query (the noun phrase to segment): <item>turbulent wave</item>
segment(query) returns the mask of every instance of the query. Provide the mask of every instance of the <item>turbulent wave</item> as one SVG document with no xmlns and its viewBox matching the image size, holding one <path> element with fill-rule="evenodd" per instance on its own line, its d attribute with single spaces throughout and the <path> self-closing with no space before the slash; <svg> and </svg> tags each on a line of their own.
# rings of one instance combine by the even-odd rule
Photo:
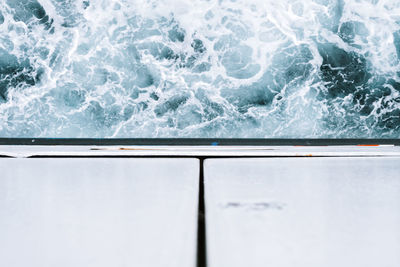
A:
<svg viewBox="0 0 400 267">
<path fill-rule="evenodd" d="M 400 1 L 393 0 L 141 0 L 0 0 L 0 137 L 229 137 L 344 138 L 400 138 Z"/>
</svg>

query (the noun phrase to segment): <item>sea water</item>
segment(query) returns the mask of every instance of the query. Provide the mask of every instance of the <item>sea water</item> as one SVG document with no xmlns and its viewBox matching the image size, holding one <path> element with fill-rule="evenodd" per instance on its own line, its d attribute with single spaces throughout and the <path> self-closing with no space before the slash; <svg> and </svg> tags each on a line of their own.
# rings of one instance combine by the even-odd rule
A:
<svg viewBox="0 0 400 267">
<path fill-rule="evenodd" d="M 0 0 L 0 137 L 124 137 L 138 138 L 142 137 L 311 138 L 400 138 L 400 1 L 392 0 L 113 0 Z"/>
</svg>

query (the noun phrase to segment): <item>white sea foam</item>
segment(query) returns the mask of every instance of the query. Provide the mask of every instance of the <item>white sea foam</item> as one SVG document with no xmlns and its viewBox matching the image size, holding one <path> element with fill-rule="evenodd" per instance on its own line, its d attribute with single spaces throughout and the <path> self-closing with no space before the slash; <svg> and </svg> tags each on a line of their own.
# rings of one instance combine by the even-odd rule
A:
<svg viewBox="0 0 400 267">
<path fill-rule="evenodd" d="M 0 0 L 0 137 L 247 137 L 399 137 L 400 131 L 400 4 L 393 0 L 319 0 L 307 1 L 285 0 L 89 0 L 83 1 L 29 0 Z"/>
</svg>

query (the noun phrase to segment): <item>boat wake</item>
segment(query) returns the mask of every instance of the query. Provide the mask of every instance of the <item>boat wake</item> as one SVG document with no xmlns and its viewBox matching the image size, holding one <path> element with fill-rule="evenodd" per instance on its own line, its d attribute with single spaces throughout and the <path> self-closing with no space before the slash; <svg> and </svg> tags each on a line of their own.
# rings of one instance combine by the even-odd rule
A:
<svg viewBox="0 0 400 267">
<path fill-rule="evenodd" d="M 309 1 L 281 0 L 78 0 L 0 0 L 0 137 L 158 137 L 293 138 L 400 138 L 400 2 L 393 0 L 316 0 Z"/>
</svg>

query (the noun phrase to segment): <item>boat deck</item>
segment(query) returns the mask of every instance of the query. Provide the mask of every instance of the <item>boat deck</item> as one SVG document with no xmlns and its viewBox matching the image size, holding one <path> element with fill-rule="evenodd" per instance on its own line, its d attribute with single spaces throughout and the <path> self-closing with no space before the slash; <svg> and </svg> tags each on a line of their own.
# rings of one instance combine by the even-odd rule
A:
<svg viewBox="0 0 400 267">
<path fill-rule="evenodd" d="M 327 267 L 348 266 L 355 267 L 400 267 L 400 146 L 380 146 L 326 146 L 322 147 L 266 146 L 231 147 L 205 146 L 201 147 L 133 146 L 0 146 L 0 266 L 15 267 L 29 266 L 34 267 L 168 266 L 179 267 L 200 266 L 223 267 L 249 266 L 300 267 Z"/>
</svg>

